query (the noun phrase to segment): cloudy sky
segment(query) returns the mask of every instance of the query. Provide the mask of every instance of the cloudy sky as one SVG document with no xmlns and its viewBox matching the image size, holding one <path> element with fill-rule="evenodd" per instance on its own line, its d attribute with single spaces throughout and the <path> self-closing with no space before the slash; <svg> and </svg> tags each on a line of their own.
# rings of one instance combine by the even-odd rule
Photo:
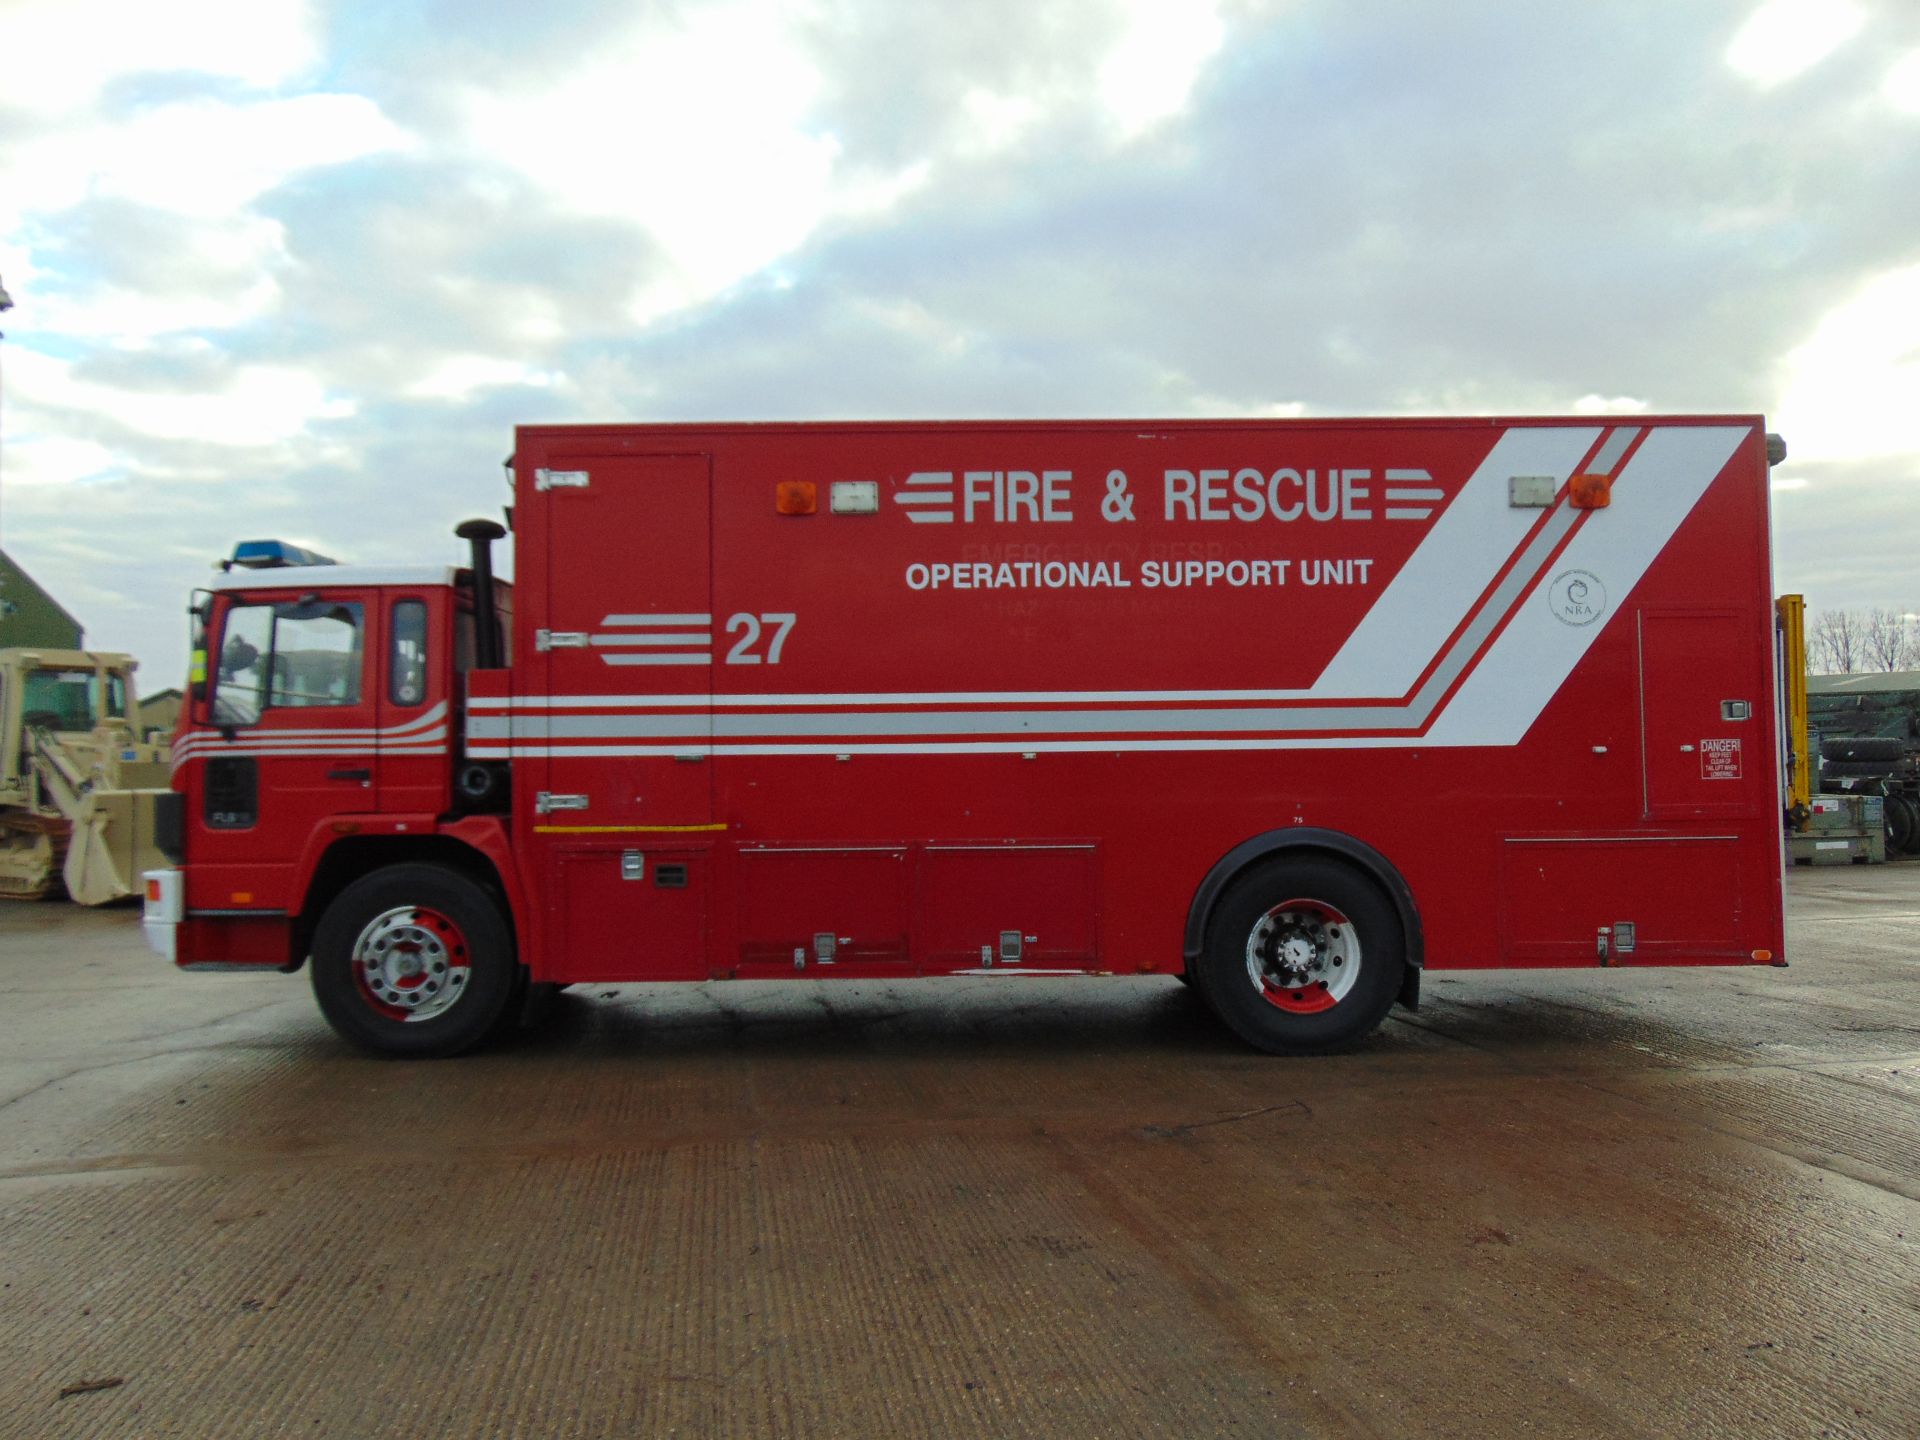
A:
<svg viewBox="0 0 1920 1440">
<path fill-rule="evenodd" d="M 505 501 L 501 466 L 514 422 L 623 419 L 1764 411 L 1792 450 L 1775 483 L 1777 582 L 1820 607 L 1920 604 L 1920 8 L 1911 0 L 1450 0 L 980 0 L 942 4 L 878 0 L 545 0 L 0 0 L 0 276 L 17 307 L 1 321 L 0 542 L 85 621 L 90 644 L 140 654 L 147 689 L 176 682 L 184 666 L 184 595 L 237 537 L 283 535 L 355 562 L 452 559 L 451 524 Z"/>
</svg>

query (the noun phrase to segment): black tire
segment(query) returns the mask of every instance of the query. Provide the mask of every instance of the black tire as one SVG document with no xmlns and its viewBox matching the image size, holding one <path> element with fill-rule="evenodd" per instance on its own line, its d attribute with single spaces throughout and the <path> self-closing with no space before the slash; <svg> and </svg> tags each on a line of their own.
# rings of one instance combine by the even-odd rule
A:
<svg viewBox="0 0 1920 1440">
<path fill-rule="evenodd" d="M 1195 977 L 1199 989 L 1219 1018 L 1248 1044 L 1274 1055 L 1320 1054 L 1347 1048 L 1373 1032 L 1386 1016 L 1402 986 L 1407 945 L 1396 911 L 1385 891 L 1355 868 L 1328 857 L 1269 859 L 1235 879 L 1214 907 Z M 1251 969 L 1261 953 L 1262 982 L 1256 982 Z M 1282 955 L 1291 956 L 1300 968 L 1288 970 Z"/>
<path fill-rule="evenodd" d="M 1903 755 L 1907 742 L 1897 737 L 1865 736 L 1822 737 L 1820 748 L 1821 756 L 1829 761 L 1854 762 L 1897 760 Z"/>
<path fill-rule="evenodd" d="M 1820 774 L 1823 779 L 1834 778 L 1880 778 L 1889 776 L 1904 767 L 1897 760 L 1837 760 L 1829 759 L 1822 762 Z"/>
<path fill-rule="evenodd" d="M 1916 841 L 1916 832 L 1920 830 L 1920 811 L 1903 796 L 1890 794 L 1883 797 L 1886 849 L 1889 856 L 1913 851 Z"/>
<path fill-rule="evenodd" d="M 312 955 L 312 984 L 321 1012 L 339 1035 L 362 1048 L 388 1057 L 444 1058 L 471 1048 L 518 1014 L 524 971 L 517 961 L 510 923 L 489 890 L 463 873 L 438 865 L 411 862 L 378 870 L 352 883 L 327 907 L 315 930 Z"/>
</svg>

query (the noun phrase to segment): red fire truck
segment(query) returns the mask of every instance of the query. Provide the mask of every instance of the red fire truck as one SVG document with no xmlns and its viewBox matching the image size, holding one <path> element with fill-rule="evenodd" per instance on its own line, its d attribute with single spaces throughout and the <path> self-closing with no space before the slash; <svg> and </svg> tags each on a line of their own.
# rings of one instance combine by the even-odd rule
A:
<svg viewBox="0 0 1920 1440">
<path fill-rule="evenodd" d="M 344 1037 L 380 1052 L 436 1056 L 466 1049 L 515 1016 L 530 986 L 751 978 L 1165 974 L 1186 978 L 1237 1035 L 1273 1053 L 1324 1052 L 1364 1037 L 1435 968 L 1782 963 L 1780 780 L 1767 526 L 1769 439 L 1758 417 L 1592 419 L 688 425 L 523 427 L 516 436 L 513 586 L 493 576 L 494 522 L 467 522 L 468 565 L 358 569 L 271 544 L 250 545 L 196 603 L 199 666 L 177 738 L 167 869 L 148 877 L 146 926 L 181 969 L 294 970 L 308 962 L 320 1008 Z"/>
</svg>

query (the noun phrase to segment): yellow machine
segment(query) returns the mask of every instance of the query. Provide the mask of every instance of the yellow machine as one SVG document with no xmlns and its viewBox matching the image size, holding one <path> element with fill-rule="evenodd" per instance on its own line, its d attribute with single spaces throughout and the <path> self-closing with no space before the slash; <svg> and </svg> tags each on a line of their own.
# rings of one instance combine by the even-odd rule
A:
<svg viewBox="0 0 1920 1440">
<path fill-rule="evenodd" d="M 166 864 L 154 841 L 157 800 L 169 792 L 168 746 L 141 742 L 141 719 L 133 685 L 134 659 L 128 655 L 35 648 L 0 649 L 0 898 L 40 899 L 61 883 L 74 901 L 92 906 L 138 893 L 143 870 Z"/>
<path fill-rule="evenodd" d="M 1812 766 L 1809 755 L 1808 697 L 1804 627 L 1804 598 L 1798 594 L 1787 594 L 1776 598 L 1778 662 L 1787 744 L 1787 793 L 1785 799 L 1786 820 L 1791 830 L 1805 831 L 1810 814 Z"/>
</svg>

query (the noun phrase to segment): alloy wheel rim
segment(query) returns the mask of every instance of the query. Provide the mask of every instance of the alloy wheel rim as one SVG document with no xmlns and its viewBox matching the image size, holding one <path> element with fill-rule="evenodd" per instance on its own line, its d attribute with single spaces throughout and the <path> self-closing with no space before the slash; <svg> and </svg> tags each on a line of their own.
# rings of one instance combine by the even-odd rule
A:
<svg viewBox="0 0 1920 1440">
<path fill-rule="evenodd" d="M 1272 907 L 1251 928 L 1244 953 L 1250 983 L 1265 1002 L 1292 1014 L 1315 1014 L 1335 1008 L 1356 984 L 1362 965 L 1361 942 L 1350 920 L 1339 909 L 1323 901 L 1295 897 Z"/>
<path fill-rule="evenodd" d="M 409 906 L 392 908 L 371 919 L 355 940 L 350 963 L 357 990 L 369 1007 L 386 1018 L 407 1023 L 424 1023 L 445 1014 L 469 988 L 471 977 L 470 952 L 461 929 L 441 912 L 425 907 Z"/>
</svg>

